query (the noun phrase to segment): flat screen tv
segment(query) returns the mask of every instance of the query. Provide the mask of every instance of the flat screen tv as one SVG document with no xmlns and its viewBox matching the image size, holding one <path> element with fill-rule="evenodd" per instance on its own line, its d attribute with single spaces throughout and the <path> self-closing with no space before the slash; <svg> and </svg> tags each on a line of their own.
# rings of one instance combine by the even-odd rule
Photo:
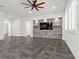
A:
<svg viewBox="0 0 79 59">
<path fill-rule="evenodd" d="M 43 22 L 41 23 L 40 24 L 40 30 L 52 30 L 53 29 L 53 25 L 52 22 Z"/>
</svg>

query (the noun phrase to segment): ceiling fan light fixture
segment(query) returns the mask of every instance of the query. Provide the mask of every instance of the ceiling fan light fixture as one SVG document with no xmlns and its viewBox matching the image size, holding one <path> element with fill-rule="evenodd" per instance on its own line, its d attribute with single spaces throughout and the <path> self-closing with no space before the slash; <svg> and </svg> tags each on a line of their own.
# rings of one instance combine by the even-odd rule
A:
<svg viewBox="0 0 79 59">
<path fill-rule="evenodd" d="M 31 7 L 31 11 L 34 9 L 36 9 L 38 12 L 41 7 L 41 9 L 45 7 L 40 6 L 46 3 L 44 2 L 37 3 L 37 0 L 32 0 L 34 1 L 27 0 L 29 4 L 25 3 L 20 3 L 26 6 L 25 8 L 27 8 Z M 28 7 L 28 5 L 29 5 L 29 6 Z"/>
</svg>

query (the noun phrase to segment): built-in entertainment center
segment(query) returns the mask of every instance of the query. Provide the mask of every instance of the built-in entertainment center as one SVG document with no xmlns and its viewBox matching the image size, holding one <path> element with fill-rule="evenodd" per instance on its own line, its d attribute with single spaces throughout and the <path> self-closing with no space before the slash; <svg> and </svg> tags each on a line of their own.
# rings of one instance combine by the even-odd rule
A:
<svg viewBox="0 0 79 59">
<path fill-rule="evenodd" d="M 58 18 L 58 20 L 54 18 L 49 18 L 51 19 L 47 19 L 46 22 L 44 19 L 36 20 L 33 21 L 33 37 L 38 37 L 47 38 L 51 38 L 62 39 L 62 18 Z"/>
</svg>

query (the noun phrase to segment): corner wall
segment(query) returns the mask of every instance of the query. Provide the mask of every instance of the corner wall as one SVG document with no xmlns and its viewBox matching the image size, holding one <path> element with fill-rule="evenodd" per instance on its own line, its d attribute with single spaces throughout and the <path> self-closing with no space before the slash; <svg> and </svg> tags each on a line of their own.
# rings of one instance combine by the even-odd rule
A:
<svg viewBox="0 0 79 59">
<path fill-rule="evenodd" d="M 78 2 L 78 7 L 77 7 L 77 25 L 76 26 L 77 26 L 77 32 L 76 33 L 69 32 L 64 30 L 64 28 L 63 28 L 63 38 L 66 41 L 67 44 L 71 50 L 76 59 L 79 59 L 79 0 L 76 1 Z M 63 21 L 63 22 L 65 22 Z M 64 27 L 66 27 L 64 26 Z M 64 24 L 63 24 L 64 25 Z"/>
<path fill-rule="evenodd" d="M 3 26 L 4 14 L 3 12 L 0 12 L 0 40 L 4 39 L 3 27 Z"/>
</svg>

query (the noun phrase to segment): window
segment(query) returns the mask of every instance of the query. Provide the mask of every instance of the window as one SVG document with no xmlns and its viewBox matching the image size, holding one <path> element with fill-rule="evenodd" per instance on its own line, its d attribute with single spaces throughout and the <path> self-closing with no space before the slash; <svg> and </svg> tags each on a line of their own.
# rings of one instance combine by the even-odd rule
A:
<svg viewBox="0 0 79 59">
<path fill-rule="evenodd" d="M 65 30 L 74 31 L 78 28 L 76 26 L 77 20 L 76 22 L 77 18 L 77 1 L 75 0 L 73 0 L 70 5 L 68 9 L 67 11 L 66 9 L 65 18 Z"/>
</svg>

